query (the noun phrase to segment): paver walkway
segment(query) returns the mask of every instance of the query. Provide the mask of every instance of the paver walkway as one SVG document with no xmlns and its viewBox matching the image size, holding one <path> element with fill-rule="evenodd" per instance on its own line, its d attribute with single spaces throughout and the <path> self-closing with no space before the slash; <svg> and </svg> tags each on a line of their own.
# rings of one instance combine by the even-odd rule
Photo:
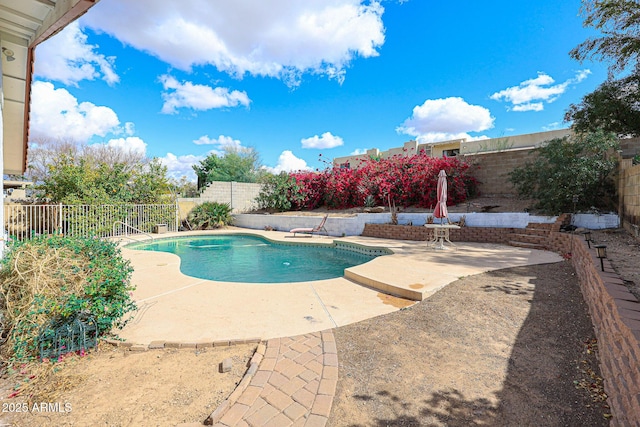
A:
<svg viewBox="0 0 640 427">
<path fill-rule="evenodd" d="M 321 427 L 326 425 L 335 393 L 338 375 L 338 364 L 337 351 L 333 332 L 329 330 L 292 337 L 272 339 L 268 340 L 264 354 L 257 370 L 250 368 L 246 377 L 229 399 L 218 408 L 210 418 L 214 426 L 223 427 L 286 427 L 290 426 Z"/>
</svg>

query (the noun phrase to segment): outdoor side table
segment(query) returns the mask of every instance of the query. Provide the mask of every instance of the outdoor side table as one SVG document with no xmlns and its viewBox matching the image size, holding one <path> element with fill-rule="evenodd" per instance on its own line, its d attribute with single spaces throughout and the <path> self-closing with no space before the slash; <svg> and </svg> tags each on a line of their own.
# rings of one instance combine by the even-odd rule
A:
<svg viewBox="0 0 640 427">
<path fill-rule="evenodd" d="M 424 224 L 424 226 L 430 229 L 433 229 L 433 236 L 432 240 L 427 244 L 437 250 L 442 250 L 447 249 L 444 244 L 445 241 L 449 243 L 452 246 L 457 249 L 457 246 L 451 242 L 449 237 L 449 233 L 451 229 L 457 229 L 461 228 L 457 225 L 447 224 Z"/>
</svg>

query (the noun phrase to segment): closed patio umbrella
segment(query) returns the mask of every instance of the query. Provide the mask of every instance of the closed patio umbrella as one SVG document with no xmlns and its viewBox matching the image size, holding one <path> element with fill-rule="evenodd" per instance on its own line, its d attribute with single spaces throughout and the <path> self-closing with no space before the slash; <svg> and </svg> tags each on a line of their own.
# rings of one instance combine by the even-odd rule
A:
<svg viewBox="0 0 640 427">
<path fill-rule="evenodd" d="M 438 175 L 437 190 L 437 203 L 434 212 L 434 218 L 441 218 L 441 224 L 445 223 L 444 222 L 443 218 L 448 218 L 447 201 L 447 177 L 445 171 L 441 170 Z"/>
</svg>

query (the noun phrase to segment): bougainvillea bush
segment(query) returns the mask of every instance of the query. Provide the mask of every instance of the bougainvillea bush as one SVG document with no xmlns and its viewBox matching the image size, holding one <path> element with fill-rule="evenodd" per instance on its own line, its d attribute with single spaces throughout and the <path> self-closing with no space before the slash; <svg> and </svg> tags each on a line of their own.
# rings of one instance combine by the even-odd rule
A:
<svg viewBox="0 0 640 427">
<path fill-rule="evenodd" d="M 343 209 L 363 206 L 367 197 L 371 196 L 377 205 L 386 205 L 390 202 L 400 206 L 434 207 L 437 201 L 437 178 L 440 170 L 444 170 L 448 177 L 448 205 L 458 204 L 477 194 L 477 181 L 469 172 L 469 165 L 457 158 L 435 158 L 422 154 L 408 157 L 396 156 L 386 159 L 371 159 L 366 161 L 357 169 L 329 168 L 323 171 L 291 173 L 289 183 L 286 189 L 292 210 L 311 210 L 324 205 L 333 209 Z"/>
</svg>

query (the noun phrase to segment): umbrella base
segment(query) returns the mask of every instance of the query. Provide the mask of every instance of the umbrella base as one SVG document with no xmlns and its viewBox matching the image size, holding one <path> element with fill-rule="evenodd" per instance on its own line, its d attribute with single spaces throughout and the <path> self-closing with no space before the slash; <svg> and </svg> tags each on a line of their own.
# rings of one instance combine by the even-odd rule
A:
<svg viewBox="0 0 640 427">
<path fill-rule="evenodd" d="M 449 231 L 452 229 L 459 229 L 460 227 L 456 225 L 449 225 L 425 224 L 425 227 L 433 229 L 433 239 L 427 244 L 437 250 L 446 250 L 450 249 L 445 246 L 445 241 L 452 247 L 455 249 L 458 247 L 453 243 L 451 241 L 449 237 Z"/>
</svg>

